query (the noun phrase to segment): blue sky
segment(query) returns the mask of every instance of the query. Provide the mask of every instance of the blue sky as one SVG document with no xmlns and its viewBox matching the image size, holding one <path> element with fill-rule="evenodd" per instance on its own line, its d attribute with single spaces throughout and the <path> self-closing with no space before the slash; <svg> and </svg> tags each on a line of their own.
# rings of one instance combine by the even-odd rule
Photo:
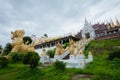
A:
<svg viewBox="0 0 120 80">
<path fill-rule="evenodd" d="M 72 34 L 79 32 L 83 27 L 85 18 L 86 16 L 87 20 L 92 22 L 92 24 L 94 24 L 98 22 L 103 22 L 107 20 L 110 21 L 110 19 L 113 19 L 113 22 L 117 16 L 118 19 L 120 19 L 120 0 L 0 0 L 0 44 L 4 46 L 7 42 L 11 42 L 10 37 L 11 36 L 10 32 L 15 30 L 18 29 L 24 29 L 26 33 L 25 35 L 30 36 L 33 34 L 37 36 L 38 37 L 42 36 L 45 33 L 49 35 L 47 36 L 57 36 L 69 33 L 69 32 L 74 33 Z"/>
</svg>

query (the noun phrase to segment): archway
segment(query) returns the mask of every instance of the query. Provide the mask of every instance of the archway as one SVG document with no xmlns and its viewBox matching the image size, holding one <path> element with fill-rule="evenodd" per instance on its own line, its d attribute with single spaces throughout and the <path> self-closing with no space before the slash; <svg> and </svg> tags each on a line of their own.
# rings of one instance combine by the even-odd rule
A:
<svg viewBox="0 0 120 80">
<path fill-rule="evenodd" d="M 85 33 L 85 35 L 86 39 L 90 38 L 90 33 L 88 32 L 89 33 Z"/>
</svg>

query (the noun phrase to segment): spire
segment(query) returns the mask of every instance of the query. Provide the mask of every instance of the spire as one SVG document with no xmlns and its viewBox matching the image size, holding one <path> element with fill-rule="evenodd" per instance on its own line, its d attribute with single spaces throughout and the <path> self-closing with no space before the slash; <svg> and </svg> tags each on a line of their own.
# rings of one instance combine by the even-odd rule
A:
<svg viewBox="0 0 120 80">
<path fill-rule="evenodd" d="M 119 28 L 120 26 L 120 24 L 117 18 L 116 19 L 116 23 Z"/>
<path fill-rule="evenodd" d="M 111 27 L 114 28 L 115 28 L 114 22 L 113 22 L 111 18 Z"/>
<path fill-rule="evenodd" d="M 87 20 L 85 16 L 85 24 L 83 25 L 89 25 L 88 21 Z"/>
</svg>

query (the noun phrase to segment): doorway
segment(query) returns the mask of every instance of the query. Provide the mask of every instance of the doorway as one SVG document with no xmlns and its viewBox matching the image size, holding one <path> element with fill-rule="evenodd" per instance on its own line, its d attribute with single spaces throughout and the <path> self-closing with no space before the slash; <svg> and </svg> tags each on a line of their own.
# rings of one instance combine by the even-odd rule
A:
<svg viewBox="0 0 120 80">
<path fill-rule="evenodd" d="M 90 38 L 90 33 L 85 33 L 85 35 L 86 39 Z"/>
</svg>

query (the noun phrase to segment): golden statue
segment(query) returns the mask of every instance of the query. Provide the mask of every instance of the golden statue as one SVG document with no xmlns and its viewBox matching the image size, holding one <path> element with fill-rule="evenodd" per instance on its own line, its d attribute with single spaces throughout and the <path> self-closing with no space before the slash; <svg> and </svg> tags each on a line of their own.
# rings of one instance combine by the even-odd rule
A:
<svg viewBox="0 0 120 80">
<path fill-rule="evenodd" d="M 120 23 L 116 17 L 116 23 L 118 27 L 120 27 Z"/>
<path fill-rule="evenodd" d="M 56 46 L 55 56 L 56 55 L 61 55 L 63 49 L 61 44 L 59 42 Z"/>
<path fill-rule="evenodd" d="M 24 30 L 15 30 L 17 31 L 12 32 L 14 31 L 11 32 L 12 36 L 11 38 L 12 40 L 12 51 L 10 52 L 27 52 L 34 51 L 34 43 L 33 43 L 29 45 L 24 44 L 23 41 L 23 35 L 25 34 Z"/>
<path fill-rule="evenodd" d="M 111 24 L 107 22 L 106 26 L 108 30 L 109 28 L 110 30 Z"/>
<path fill-rule="evenodd" d="M 111 27 L 114 28 L 115 28 L 114 22 L 111 20 Z"/>
<path fill-rule="evenodd" d="M 83 54 L 83 51 L 81 50 L 79 50 L 79 54 Z"/>
<path fill-rule="evenodd" d="M 71 38 L 69 50 L 70 51 L 70 55 L 73 55 L 74 53 L 74 42 Z"/>
</svg>

